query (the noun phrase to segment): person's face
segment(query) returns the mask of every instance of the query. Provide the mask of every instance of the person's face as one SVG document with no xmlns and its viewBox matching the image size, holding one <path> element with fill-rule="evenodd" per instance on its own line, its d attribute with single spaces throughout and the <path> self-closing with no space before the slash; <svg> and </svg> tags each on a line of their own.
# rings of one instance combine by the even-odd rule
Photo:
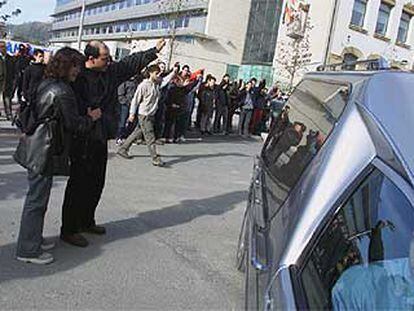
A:
<svg viewBox="0 0 414 311">
<path fill-rule="evenodd" d="M 183 77 L 187 77 L 189 74 L 189 69 L 186 67 L 185 66 L 182 70 L 181 75 Z"/>
<path fill-rule="evenodd" d="M 40 53 L 34 56 L 34 58 L 36 63 L 44 63 L 44 54 Z"/>
<path fill-rule="evenodd" d="M 251 83 L 251 87 L 255 87 L 256 83 L 256 81 L 252 80 Z"/>
<path fill-rule="evenodd" d="M 207 84 L 209 88 L 212 88 L 210 89 L 214 88 L 215 84 L 216 81 L 214 79 L 210 79 Z"/>
<path fill-rule="evenodd" d="M 160 74 L 164 72 L 165 72 L 166 68 L 166 65 L 163 63 L 162 63 L 158 64 L 158 65 L 160 69 Z"/>
<path fill-rule="evenodd" d="M 155 81 L 154 82 L 158 80 L 158 77 L 160 72 L 158 71 L 152 71 L 154 72 L 150 72 L 149 74 L 149 78 L 151 81 Z"/>
<path fill-rule="evenodd" d="M 246 84 L 246 90 L 249 91 L 252 89 L 252 83 L 250 82 Z"/>
<path fill-rule="evenodd" d="M 110 58 L 109 49 L 106 47 L 101 47 L 100 50 L 100 54 L 98 57 L 98 58 L 93 59 L 94 64 L 94 68 L 101 70 L 105 70 L 109 64 Z"/>
<path fill-rule="evenodd" d="M 6 50 L 6 46 L 5 42 L 0 42 L 0 53 L 4 56 L 5 56 L 7 52 Z"/>
<path fill-rule="evenodd" d="M 226 75 L 223 79 L 223 80 L 227 85 L 230 81 L 230 78 L 227 76 Z"/>
<path fill-rule="evenodd" d="M 68 78 L 70 82 L 74 82 L 76 79 L 79 73 L 80 73 L 81 67 L 77 65 L 73 65 L 70 69 L 69 71 Z"/>
</svg>

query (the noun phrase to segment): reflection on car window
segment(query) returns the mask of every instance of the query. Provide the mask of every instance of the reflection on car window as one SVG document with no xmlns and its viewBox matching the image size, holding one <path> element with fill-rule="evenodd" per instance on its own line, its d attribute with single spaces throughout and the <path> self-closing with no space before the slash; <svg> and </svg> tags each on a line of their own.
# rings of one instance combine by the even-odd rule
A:
<svg viewBox="0 0 414 311">
<path fill-rule="evenodd" d="M 342 85 L 310 80 L 304 80 L 295 90 L 279 116 L 273 124 L 270 134 L 263 150 L 263 159 L 273 178 L 266 178 L 267 187 L 271 190 L 268 194 L 269 205 L 277 210 L 287 197 L 290 190 L 296 183 L 307 166 L 322 146 L 345 107 L 348 95 L 348 88 Z"/>
<path fill-rule="evenodd" d="M 321 237 L 311 255 L 302 272 L 302 281 L 309 308 L 313 309 L 358 310 L 393 309 L 405 310 L 414 309 L 414 280 L 413 276 L 414 268 L 410 264 L 414 259 L 410 257 L 410 247 L 414 242 L 413 238 L 414 226 L 414 209 L 401 191 L 388 179 L 377 170 L 368 178 L 340 210 Z"/>
</svg>

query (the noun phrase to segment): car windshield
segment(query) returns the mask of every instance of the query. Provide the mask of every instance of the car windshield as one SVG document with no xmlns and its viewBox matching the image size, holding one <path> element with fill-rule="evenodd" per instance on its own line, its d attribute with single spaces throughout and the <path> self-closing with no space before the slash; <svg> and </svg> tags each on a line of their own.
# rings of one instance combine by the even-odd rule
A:
<svg viewBox="0 0 414 311">
<path fill-rule="evenodd" d="M 313 158 L 321 148 L 332 131 L 346 104 L 348 97 L 348 87 L 342 84 L 331 83 L 313 80 L 304 80 L 295 90 L 279 116 L 273 122 L 270 134 L 263 149 L 262 157 L 270 177 L 266 176 L 265 181 L 268 190 L 267 197 L 269 201 L 268 205 L 272 208 L 271 216 L 275 214 L 286 199 L 289 193 Z"/>
</svg>

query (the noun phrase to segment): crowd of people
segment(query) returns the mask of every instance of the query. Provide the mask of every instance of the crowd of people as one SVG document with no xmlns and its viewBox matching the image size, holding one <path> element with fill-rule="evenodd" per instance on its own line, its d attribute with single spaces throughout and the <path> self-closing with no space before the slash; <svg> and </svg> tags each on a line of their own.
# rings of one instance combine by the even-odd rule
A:
<svg viewBox="0 0 414 311">
<path fill-rule="evenodd" d="M 231 82 L 229 75 L 224 75 L 219 83 L 215 77 L 206 73 L 202 69 L 191 72 L 189 65 L 180 66 L 178 62 L 170 70 L 156 55 L 165 47 L 165 40 L 159 40 L 154 48 L 145 51 L 133 53 L 118 62 L 112 61 L 108 47 L 101 41 L 92 41 L 87 44 L 83 54 L 68 47 L 59 50 L 45 62 L 44 52 L 36 49 L 31 56 L 25 53 L 25 69 L 17 73 L 21 83 L 13 78 L 13 83 L 3 88 L 3 97 L 11 100 L 16 90 L 20 106 L 17 118 L 13 118 L 10 105 L 6 111 L 8 119 L 15 121 L 23 133 L 13 158 L 28 171 L 29 189 L 24 203 L 17 246 L 17 260 L 46 265 L 54 260 L 49 251 L 56 243 L 46 241 L 42 236 L 44 220 L 54 176 L 69 176 L 63 201 L 60 239 L 75 246 L 86 247 L 89 243 L 82 233 L 105 234 L 106 228 L 95 223 L 95 214 L 105 183 L 109 140 L 114 139 L 119 147 L 117 154 L 125 158 L 131 158 L 128 152 L 133 143 L 146 143 L 154 166 L 165 166 L 157 150 L 157 145 L 185 142 L 188 131 L 196 131 L 202 136 L 235 133 L 246 137 L 264 131 L 278 120 L 286 119 L 285 95 L 275 87 L 268 91 L 265 86 L 265 81 L 258 83 L 255 77 L 246 82 L 241 81 Z M 5 44 L 0 41 L 1 61 L 4 66 L 10 57 L 5 52 Z M 17 71 L 3 70 L 3 80 L 7 81 Z M 239 114 L 239 121 L 237 129 L 232 128 L 235 114 Z M 9 67 L 17 68 L 18 61 L 15 56 L 10 62 Z"/>
</svg>

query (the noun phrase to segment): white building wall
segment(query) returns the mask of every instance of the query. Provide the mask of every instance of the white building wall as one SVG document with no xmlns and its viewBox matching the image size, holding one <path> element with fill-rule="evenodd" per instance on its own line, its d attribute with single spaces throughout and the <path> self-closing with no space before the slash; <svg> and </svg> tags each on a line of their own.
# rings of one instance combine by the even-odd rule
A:
<svg viewBox="0 0 414 311">
<path fill-rule="evenodd" d="M 330 54 L 328 58 L 328 62 L 342 62 L 341 58 L 346 51 L 358 51 L 362 55 L 357 55 L 362 59 L 366 59 L 373 55 L 380 55 L 386 57 L 388 60 L 396 62 L 407 61 L 406 69 L 413 68 L 414 54 L 413 48 L 414 44 L 414 17 L 411 21 L 408 37 L 406 44 L 411 48 L 406 48 L 396 45 L 396 42 L 400 20 L 404 5 L 411 1 L 405 0 L 397 0 L 395 5 L 391 12 L 386 35 L 390 39 L 389 43 L 374 36 L 381 0 L 368 0 L 363 29 L 368 33 L 363 33 L 350 28 L 350 24 L 354 2 L 354 0 L 339 0 L 337 16 L 334 23 L 333 33 Z M 303 74 L 310 70 L 314 70 L 319 65 L 323 64 L 324 57 L 326 50 L 331 18 L 332 16 L 335 0 L 308 0 L 310 7 L 309 15 L 310 21 L 314 28 L 310 32 L 310 51 L 312 54 L 311 65 L 299 71 L 296 80 L 298 82 Z M 281 27 L 279 33 L 278 44 L 284 40 L 288 40 L 286 25 L 281 23 Z M 278 55 L 277 52 L 274 63 L 276 80 L 284 80 L 279 73 L 284 70 L 279 66 L 277 59 Z"/>
</svg>

